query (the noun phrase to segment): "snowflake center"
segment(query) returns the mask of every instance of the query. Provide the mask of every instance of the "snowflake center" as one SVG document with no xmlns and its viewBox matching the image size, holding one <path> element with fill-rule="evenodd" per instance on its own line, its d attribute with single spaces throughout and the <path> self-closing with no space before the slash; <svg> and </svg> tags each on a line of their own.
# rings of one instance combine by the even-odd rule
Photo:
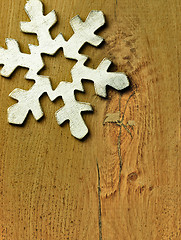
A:
<svg viewBox="0 0 181 240">
<path fill-rule="evenodd" d="M 51 57 L 47 55 L 43 55 L 43 58 L 45 66 L 39 73 L 40 75 L 49 76 L 50 76 L 51 80 L 52 89 L 56 89 L 60 82 L 72 82 L 71 70 L 76 63 L 77 62 L 70 59 L 65 58 L 63 53 L 62 49 L 59 49 L 54 58 Z"/>
</svg>

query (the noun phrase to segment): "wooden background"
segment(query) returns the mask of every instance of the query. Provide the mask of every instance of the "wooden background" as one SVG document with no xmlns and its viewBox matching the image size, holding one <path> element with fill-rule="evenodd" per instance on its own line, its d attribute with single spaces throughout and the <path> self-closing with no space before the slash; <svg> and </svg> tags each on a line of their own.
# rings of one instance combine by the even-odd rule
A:
<svg viewBox="0 0 181 240">
<path fill-rule="evenodd" d="M 90 102 L 94 109 L 94 114 L 82 114 L 90 130 L 88 137 L 83 141 L 79 141 L 72 137 L 67 123 L 60 127 L 56 122 L 54 114 L 63 104 L 60 98 L 52 103 L 46 95 L 40 99 L 46 116 L 37 123 L 30 113 L 23 127 L 13 126 L 7 123 L 7 108 L 16 102 L 7 95 L 15 88 L 29 89 L 33 83 L 24 79 L 25 69 L 17 69 L 10 79 L 0 77 L 0 239 L 5 240 L 60 240 L 64 239 L 77 240 L 102 240 L 140 240 L 181 239 L 181 184 L 180 129 L 181 98 L 180 87 L 181 52 L 181 2 L 177 0 L 84 0 L 44 0 L 46 14 L 55 8 L 59 22 L 51 31 L 53 38 L 61 31 L 67 40 L 73 33 L 68 21 L 78 13 L 84 21 L 91 10 L 102 10 L 106 17 L 107 25 L 97 33 L 106 40 L 99 49 L 86 44 L 81 52 L 90 56 L 90 60 L 87 65 L 96 68 L 104 57 L 108 57 L 114 64 L 110 70 L 125 72 L 129 77 L 132 86 L 125 91 L 119 92 L 108 88 L 108 101 L 96 96 L 91 82 L 84 82 L 86 93 L 76 93 L 77 100 Z M 22 51 L 29 53 L 28 43 L 38 44 L 36 35 L 20 33 L 19 22 L 29 20 L 24 10 L 25 0 L 0 0 L 0 45 L 5 48 L 5 38 L 10 37 L 18 40 Z M 57 86 L 60 81 L 71 81 L 70 70 L 75 62 L 64 58 L 61 50 L 55 57 L 43 56 L 46 66 L 40 73 L 51 77 L 53 88 Z M 123 123 L 129 128 L 132 135 L 123 127 L 109 121 L 115 119 L 119 110 L 124 119 Z M 127 107 L 124 115 L 126 103 Z"/>
</svg>

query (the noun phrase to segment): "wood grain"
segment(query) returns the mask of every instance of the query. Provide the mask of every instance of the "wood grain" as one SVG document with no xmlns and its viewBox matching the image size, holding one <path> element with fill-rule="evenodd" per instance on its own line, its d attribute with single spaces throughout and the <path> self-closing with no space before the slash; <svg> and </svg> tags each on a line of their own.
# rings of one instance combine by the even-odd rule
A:
<svg viewBox="0 0 181 240">
<path fill-rule="evenodd" d="M 181 239 L 181 185 L 180 124 L 181 102 L 180 84 L 181 54 L 181 20 L 180 16 L 181 4 L 179 0 L 136 1 L 130 0 L 97 0 L 91 1 L 69 0 L 44 0 L 45 8 L 45 14 L 55 8 L 60 22 L 51 30 L 53 38 L 61 31 L 67 40 L 73 33 L 68 21 L 78 13 L 84 21 L 92 9 L 103 11 L 106 17 L 107 25 L 98 32 L 105 39 L 105 43 L 99 48 L 95 48 L 87 44 L 81 51 L 91 57 L 88 66 L 96 68 L 104 57 L 108 57 L 114 64 L 111 70 L 125 72 L 129 77 L 132 87 L 120 93 L 108 88 L 109 96 L 108 100 L 96 97 L 92 83 L 84 82 L 86 94 L 79 93 L 75 94 L 78 100 L 90 102 L 94 108 L 94 114 L 84 114 L 84 118 L 90 130 L 89 136 L 83 141 L 78 141 L 71 136 L 67 122 L 63 127 L 57 125 L 54 115 L 55 111 L 62 105 L 61 99 L 51 103 L 46 95 L 40 99 L 46 116 L 38 124 L 30 114 L 22 128 L 7 124 L 7 108 L 15 102 L 7 95 L 16 87 L 29 89 L 33 83 L 24 79 L 25 69 L 18 69 L 10 79 L 0 78 L 0 239 L 7 240 L 50 239 L 93 240 L 97 239 L 110 240 L 153 240 Z M 37 44 L 36 36 L 20 33 L 19 22 L 29 20 L 24 10 L 25 1 L 0 0 L 0 45 L 5 48 L 5 38 L 10 37 L 18 40 L 22 51 L 28 52 L 28 43 Z M 63 54 L 60 50 L 55 57 L 43 56 L 47 67 L 40 72 L 51 77 L 53 88 L 57 86 L 60 81 L 71 81 L 70 70 L 75 62 L 64 58 Z M 125 117 L 123 122 L 131 131 L 132 137 L 125 128 L 114 123 L 103 123 L 107 114 L 119 112 Z M 127 124 L 130 120 L 134 122 L 133 131 Z M 124 110 L 128 99 L 133 94 L 128 103 L 124 115 Z"/>
</svg>

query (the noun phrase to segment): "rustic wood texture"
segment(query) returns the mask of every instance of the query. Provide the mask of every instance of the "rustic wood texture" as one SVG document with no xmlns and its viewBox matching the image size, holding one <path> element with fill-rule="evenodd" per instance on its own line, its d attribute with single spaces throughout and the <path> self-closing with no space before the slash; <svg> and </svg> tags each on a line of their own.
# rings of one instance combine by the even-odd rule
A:
<svg viewBox="0 0 181 240">
<path fill-rule="evenodd" d="M 104 57 L 108 57 L 115 64 L 111 70 L 125 72 L 129 77 L 132 87 L 120 93 L 108 88 L 109 96 L 108 100 L 102 99 L 95 95 L 92 83 L 84 82 L 86 94 L 76 93 L 77 99 L 91 103 L 94 108 L 94 114 L 83 114 L 84 118 L 90 130 L 89 136 L 83 141 L 79 141 L 72 137 L 67 123 L 62 127 L 57 125 L 54 114 L 57 109 L 63 105 L 60 98 L 53 103 L 45 95 L 40 99 L 46 116 L 37 123 L 30 114 L 22 127 L 12 126 L 7 123 L 7 108 L 15 102 L 7 95 L 16 87 L 29 89 L 33 83 L 24 79 L 25 69 L 18 69 L 9 80 L 0 76 L 0 240 L 32 240 L 36 239 L 49 240 L 59 239 L 84 240 L 102 240 L 140 240 L 181 239 L 181 190 L 180 121 L 181 105 L 180 80 L 181 58 L 181 2 L 177 0 L 155 0 L 151 1 L 141 0 L 96 0 L 92 1 L 70 0 L 44 0 L 46 14 L 54 8 L 57 13 L 59 22 L 51 31 L 53 38 L 61 31 L 67 40 L 72 34 L 72 30 L 68 21 L 78 13 L 84 21 L 92 9 L 103 11 L 106 17 L 107 25 L 98 32 L 105 39 L 105 43 L 98 48 L 87 45 L 80 51 L 90 56 L 88 66 L 96 68 Z M 35 35 L 20 33 L 19 21 L 29 21 L 24 9 L 25 0 L 0 0 L 0 45 L 5 48 L 5 38 L 10 37 L 18 40 L 22 51 L 29 52 L 27 43 L 38 44 L 37 40 Z M 70 69 L 75 62 L 64 58 L 63 54 L 60 50 L 55 57 L 43 56 L 46 66 L 40 74 L 50 75 L 54 89 L 60 81 L 71 81 Z M 125 118 L 119 125 L 113 121 L 119 114 L 110 115 L 119 112 Z M 103 124 L 107 114 L 114 119 Z M 123 124 L 131 131 L 126 130 Z M 127 107 L 124 114 L 126 103 Z"/>
</svg>

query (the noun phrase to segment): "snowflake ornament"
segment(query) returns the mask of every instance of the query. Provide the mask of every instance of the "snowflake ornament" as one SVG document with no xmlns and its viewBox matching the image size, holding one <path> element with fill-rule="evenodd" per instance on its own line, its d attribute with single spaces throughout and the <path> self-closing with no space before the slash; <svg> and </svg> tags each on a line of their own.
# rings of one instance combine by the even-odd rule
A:
<svg viewBox="0 0 181 240">
<path fill-rule="evenodd" d="M 19 102 L 8 108 L 8 122 L 14 124 L 22 124 L 26 118 L 29 111 L 31 111 L 35 119 L 38 120 L 44 115 L 39 100 L 39 98 L 46 92 L 52 102 L 57 98 L 61 96 L 65 105 L 56 112 L 56 118 L 59 125 L 61 125 L 64 121 L 69 120 L 70 124 L 70 130 L 73 136 L 81 140 L 88 132 L 88 129 L 81 115 L 81 112 L 88 111 L 92 111 L 91 105 L 87 103 L 78 102 L 75 97 L 75 90 L 84 92 L 82 83 L 82 79 L 85 79 L 93 81 L 96 94 L 102 97 L 106 97 L 106 86 L 108 85 L 118 90 L 121 90 L 129 86 L 129 82 L 125 74 L 119 73 L 107 72 L 110 65 L 111 61 L 107 59 L 103 59 L 99 66 L 95 70 L 84 65 L 88 58 L 87 56 L 79 53 L 80 49 L 86 42 L 97 47 L 104 40 L 99 36 L 93 33 L 105 23 L 105 19 L 102 11 L 91 11 L 84 23 L 79 16 L 76 16 L 69 22 L 74 32 L 74 33 L 67 42 L 61 33 L 54 39 L 52 39 L 49 30 L 57 21 L 55 10 L 44 16 L 43 13 L 43 3 L 39 0 L 29 0 L 25 6 L 25 10 L 31 21 L 29 22 L 20 22 L 21 32 L 37 34 L 39 45 L 37 46 L 29 44 L 30 54 L 22 53 L 16 40 L 8 38 L 6 41 L 7 49 L 0 48 L 0 64 L 4 65 L 0 73 L 5 77 L 9 77 L 15 70 L 19 66 L 29 69 L 24 78 L 35 81 L 33 87 L 28 91 L 16 88 L 9 96 L 18 101 Z M 37 74 L 44 66 L 41 54 L 53 55 L 62 47 L 65 58 L 77 60 L 77 62 L 71 70 L 72 82 L 60 82 L 58 86 L 55 90 L 52 89 L 49 77 L 40 75 Z"/>
</svg>

